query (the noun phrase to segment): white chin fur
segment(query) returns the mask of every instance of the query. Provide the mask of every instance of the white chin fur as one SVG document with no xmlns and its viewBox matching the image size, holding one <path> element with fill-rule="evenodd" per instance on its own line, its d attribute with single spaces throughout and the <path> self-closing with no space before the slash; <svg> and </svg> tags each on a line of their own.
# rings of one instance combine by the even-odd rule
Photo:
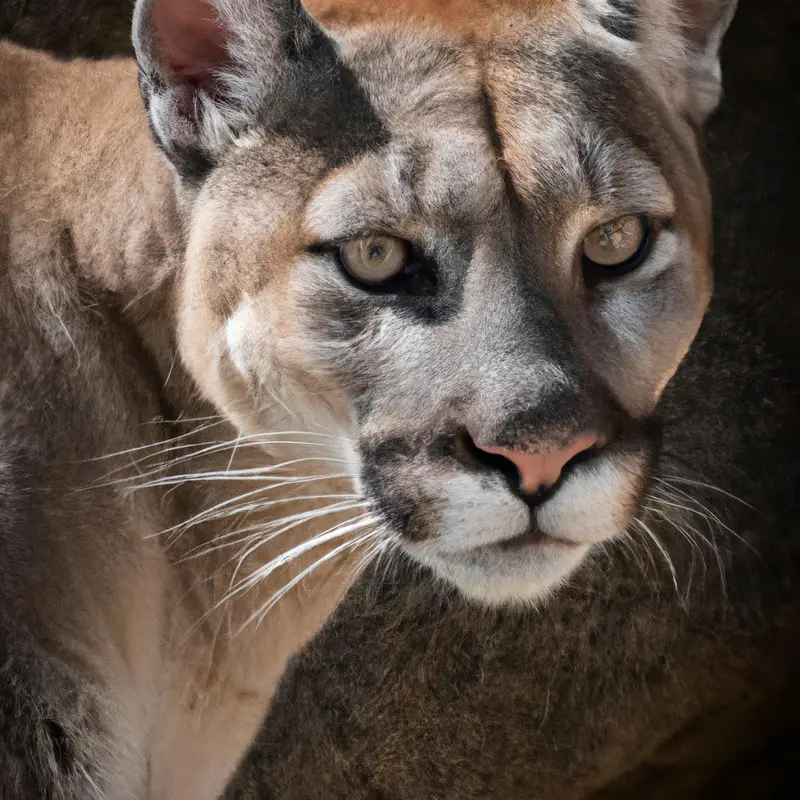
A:
<svg viewBox="0 0 800 800">
<path fill-rule="evenodd" d="M 643 468 L 643 456 L 633 455 L 624 458 L 602 459 L 596 463 L 582 466 L 570 475 L 553 497 L 536 510 L 536 525 L 545 534 L 564 540 L 588 543 L 606 540 L 624 530 L 629 522 L 630 509 L 635 505 Z"/>
<path fill-rule="evenodd" d="M 416 558 L 434 571 L 437 575 L 453 585 L 469 598 L 488 606 L 517 605 L 526 605 L 542 599 L 566 580 L 582 562 L 589 549 L 589 545 L 566 546 L 556 543 L 522 547 L 518 550 L 483 550 L 473 553 L 439 555 L 430 553 L 424 555 L 414 554 Z"/>
</svg>

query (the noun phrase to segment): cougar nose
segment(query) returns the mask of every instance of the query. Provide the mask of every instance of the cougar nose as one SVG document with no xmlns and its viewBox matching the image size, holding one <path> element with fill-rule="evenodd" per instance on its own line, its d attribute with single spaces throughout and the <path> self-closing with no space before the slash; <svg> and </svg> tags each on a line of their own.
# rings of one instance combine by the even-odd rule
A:
<svg viewBox="0 0 800 800">
<path fill-rule="evenodd" d="M 520 478 L 520 489 L 527 494 L 535 494 L 541 489 L 553 486 L 558 480 L 564 468 L 574 457 L 596 445 L 600 439 L 597 435 L 587 434 L 575 438 L 565 447 L 545 453 L 530 453 L 502 447 L 483 446 L 476 443 L 477 448 L 487 453 L 507 459 L 516 467 Z"/>
</svg>

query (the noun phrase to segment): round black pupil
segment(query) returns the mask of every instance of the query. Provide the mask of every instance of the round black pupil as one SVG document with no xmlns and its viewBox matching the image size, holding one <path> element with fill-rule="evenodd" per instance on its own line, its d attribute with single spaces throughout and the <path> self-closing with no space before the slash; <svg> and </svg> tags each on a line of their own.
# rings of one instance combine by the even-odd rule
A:
<svg viewBox="0 0 800 800">
<path fill-rule="evenodd" d="M 368 260 L 374 260 L 381 259 L 384 253 L 383 246 L 374 244 L 369 246 L 368 253 Z"/>
</svg>

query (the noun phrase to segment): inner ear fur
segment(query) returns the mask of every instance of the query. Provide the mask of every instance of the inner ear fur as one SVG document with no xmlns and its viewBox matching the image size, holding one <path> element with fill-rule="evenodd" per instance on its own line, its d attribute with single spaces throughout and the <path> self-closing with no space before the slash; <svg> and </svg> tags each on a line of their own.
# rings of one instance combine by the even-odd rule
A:
<svg viewBox="0 0 800 800">
<path fill-rule="evenodd" d="M 237 134 L 253 123 L 294 61 L 302 60 L 306 44 L 326 36 L 298 0 L 137 0 L 134 12 L 133 40 L 140 71 L 140 86 L 156 140 L 182 177 L 194 181 L 201 180 L 231 145 Z"/>
</svg>

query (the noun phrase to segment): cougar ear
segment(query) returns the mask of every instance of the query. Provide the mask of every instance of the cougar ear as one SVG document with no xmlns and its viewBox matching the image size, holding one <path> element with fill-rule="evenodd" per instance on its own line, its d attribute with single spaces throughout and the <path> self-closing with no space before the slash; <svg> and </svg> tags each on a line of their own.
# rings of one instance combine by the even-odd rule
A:
<svg viewBox="0 0 800 800">
<path fill-rule="evenodd" d="M 256 121 L 260 111 L 286 72 L 325 34 L 305 11 L 300 0 L 137 0 L 133 21 L 133 42 L 139 67 L 141 90 L 156 141 L 172 162 L 180 175 L 188 180 L 198 181 L 215 165 L 237 136 Z"/>
<path fill-rule="evenodd" d="M 675 0 L 685 44 L 684 49 L 686 61 L 685 79 L 687 111 L 691 119 L 697 124 L 702 124 L 719 103 L 722 88 L 719 52 L 723 38 L 734 16 L 738 0 Z"/>
</svg>

